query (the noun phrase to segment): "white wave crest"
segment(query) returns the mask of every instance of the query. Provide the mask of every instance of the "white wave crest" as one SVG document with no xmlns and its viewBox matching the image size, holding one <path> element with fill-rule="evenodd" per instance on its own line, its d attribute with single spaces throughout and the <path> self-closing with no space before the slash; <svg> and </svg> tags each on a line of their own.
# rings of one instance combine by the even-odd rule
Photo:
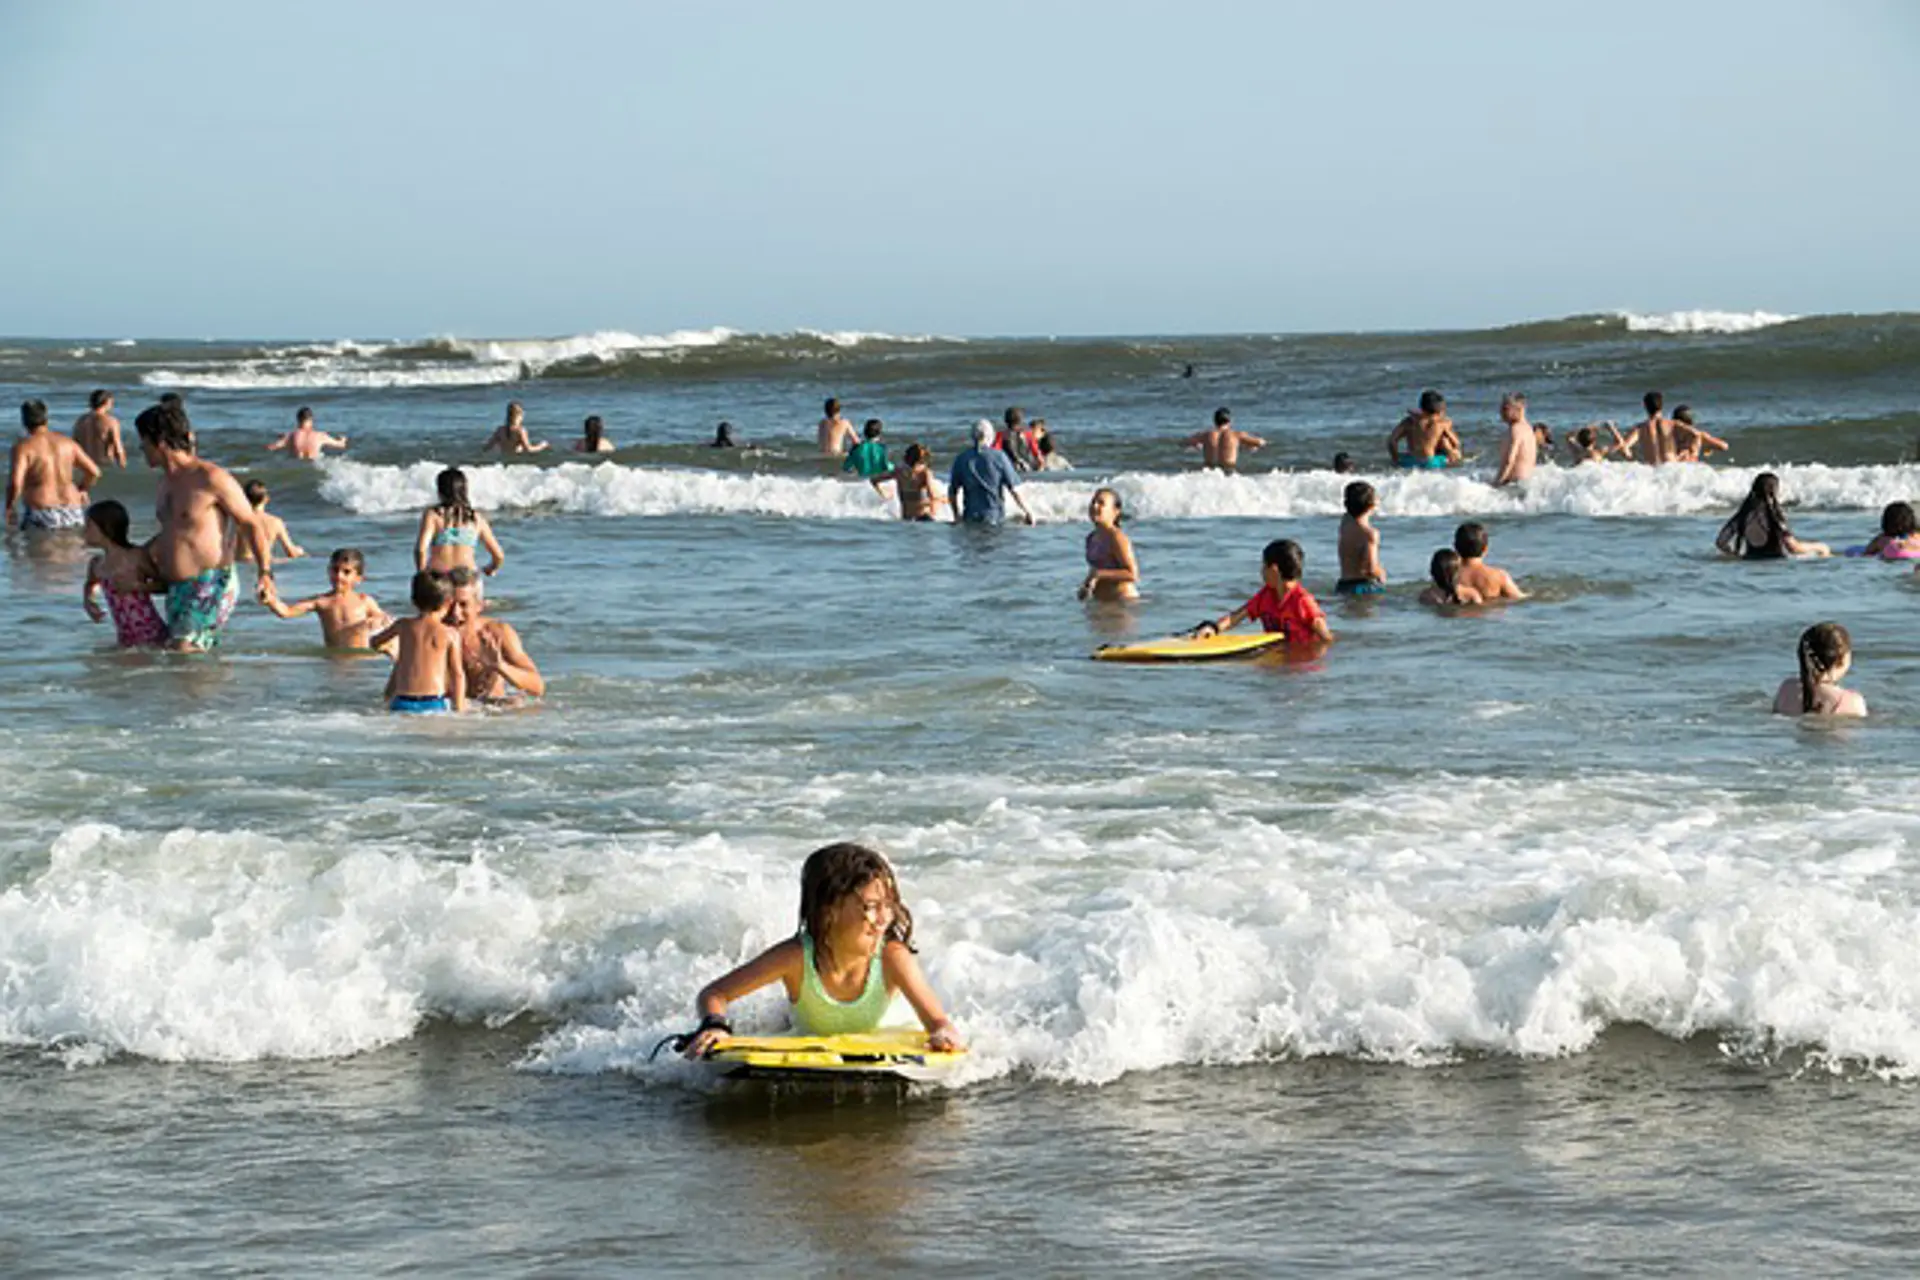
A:
<svg viewBox="0 0 1920 1280">
<path fill-rule="evenodd" d="M 1738 312 L 1711 310 L 1687 310 L 1671 312 L 1643 314 L 1626 311 L 1617 312 L 1630 332 L 1649 332 L 1673 334 L 1702 333 L 1740 334 L 1795 321 L 1799 316 L 1760 311 Z"/>
<path fill-rule="evenodd" d="M 142 384 L 155 387 L 220 390 L 445 387 L 498 385 L 519 380 L 522 370 L 516 364 L 367 362 L 366 358 L 344 355 L 284 355 L 198 368 L 155 369 L 141 375 Z"/>
<path fill-rule="evenodd" d="M 666 355 L 674 352 L 721 345 L 738 336 L 734 330 L 717 327 L 703 330 L 682 330 L 662 335 L 638 335 L 621 331 L 606 331 L 555 338 L 507 339 L 468 339 L 449 337 L 434 339 L 433 346 L 467 355 L 484 364 L 507 363 L 535 375 L 553 365 L 585 360 L 608 362 L 632 355 Z"/>
<path fill-rule="evenodd" d="M 837 479 L 566 462 L 556 467 L 490 465 L 467 469 L 474 502 L 496 511 L 541 508 L 607 517 L 748 514 L 807 519 L 890 519 L 896 507 L 865 484 Z M 1633 464 L 1603 464 L 1572 468 L 1546 467 L 1518 487 L 1494 489 L 1483 473 L 1407 472 L 1370 476 L 1387 517 L 1515 516 L 1547 514 L 1611 517 L 1730 514 L 1749 490 L 1759 469 L 1680 464 L 1656 469 Z M 1105 480 L 1033 481 L 1021 490 L 1041 523 L 1078 523 L 1096 486 L 1114 488 L 1131 519 L 1285 518 L 1340 515 L 1345 485 L 1355 477 L 1331 472 L 1274 472 L 1258 474 L 1126 472 Z M 1837 467 L 1807 464 L 1776 467 L 1786 501 L 1802 510 L 1876 510 L 1920 492 L 1920 465 Z M 327 463 L 321 496 L 361 515 L 417 510 L 435 501 L 434 479 L 442 464 L 426 461 L 399 468 L 340 460 Z"/>
<path fill-rule="evenodd" d="M 958 342 L 963 340 L 929 335 L 899 335 L 882 332 L 849 330 L 843 331 L 825 331 L 803 328 L 796 331 L 799 335 L 815 339 L 837 347 L 849 348 L 872 342 L 919 345 L 940 342 Z"/>
</svg>

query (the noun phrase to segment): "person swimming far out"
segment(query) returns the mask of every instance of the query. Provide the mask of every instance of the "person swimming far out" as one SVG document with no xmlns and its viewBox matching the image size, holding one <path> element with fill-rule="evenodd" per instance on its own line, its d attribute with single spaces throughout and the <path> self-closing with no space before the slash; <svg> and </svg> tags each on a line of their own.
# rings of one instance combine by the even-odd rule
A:
<svg viewBox="0 0 1920 1280">
<path fill-rule="evenodd" d="M 1779 502 L 1779 478 L 1774 472 L 1763 472 L 1755 478 L 1748 494 L 1737 511 L 1722 527 L 1714 544 L 1724 554 L 1748 560 L 1828 557 L 1832 551 L 1826 544 L 1798 539 L 1791 532 Z"/>
<path fill-rule="evenodd" d="M 710 443 L 711 448 L 735 449 L 741 447 L 733 437 L 733 428 L 731 423 L 727 421 L 722 421 L 717 426 L 714 438 Z"/>
<path fill-rule="evenodd" d="M 1858 692 L 1842 688 L 1838 683 L 1851 667 L 1851 639 L 1845 627 L 1835 622 L 1822 622 L 1807 629 L 1800 637 L 1797 648 L 1798 675 L 1785 680 L 1778 689 L 1773 709 L 1776 714 L 1863 717 L 1867 715 L 1865 700 Z"/>
<path fill-rule="evenodd" d="M 904 996 L 925 1029 L 929 1050 L 950 1051 L 963 1048 L 961 1037 L 923 973 L 914 952 L 912 916 L 903 903 L 894 870 L 882 853 L 857 843 L 840 842 L 813 851 L 802 866 L 798 932 L 705 986 L 694 1001 L 701 1022 L 681 1051 L 697 1059 L 734 1032 L 727 1011 L 734 1002 L 778 981 L 791 1005 L 794 1032 L 803 1035 L 831 1036 L 872 1032 L 886 1025 L 896 996 Z"/>
</svg>

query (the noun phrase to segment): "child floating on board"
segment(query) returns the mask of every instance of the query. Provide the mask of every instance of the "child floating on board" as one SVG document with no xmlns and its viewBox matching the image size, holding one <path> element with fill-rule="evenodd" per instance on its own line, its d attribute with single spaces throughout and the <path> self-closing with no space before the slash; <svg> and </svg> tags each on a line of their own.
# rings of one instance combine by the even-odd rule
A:
<svg viewBox="0 0 1920 1280">
<path fill-rule="evenodd" d="M 803 864 L 798 933 L 704 987 L 695 1001 L 701 1024 L 681 1050 L 688 1058 L 700 1058 L 733 1030 L 725 1014 L 731 1003 L 779 980 L 793 1008 L 794 1028 L 798 1034 L 826 1036 L 872 1032 L 880 1027 L 896 993 L 904 994 L 928 1034 L 927 1048 L 941 1052 L 963 1047 L 958 1033 L 921 970 L 912 947 L 912 917 L 901 901 L 893 869 L 881 853 L 856 843 L 836 843 L 814 851 Z"/>
</svg>

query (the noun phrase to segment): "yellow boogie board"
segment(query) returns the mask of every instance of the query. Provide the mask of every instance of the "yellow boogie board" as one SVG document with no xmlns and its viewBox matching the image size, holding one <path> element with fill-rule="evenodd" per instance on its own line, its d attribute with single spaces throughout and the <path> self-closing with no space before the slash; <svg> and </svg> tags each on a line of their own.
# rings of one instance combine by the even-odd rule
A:
<svg viewBox="0 0 1920 1280">
<path fill-rule="evenodd" d="M 1286 635 L 1280 632 L 1230 632 L 1202 638 L 1179 636 L 1145 643 L 1102 646 L 1091 655 L 1095 660 L 1117 662 L 1149 663 L 1158 662 L 1200 662 L 1250 656 L 1285 643 Z"/>
<path fill-rule="evenodd" d="M 929 1082 L 945 1078 L 965 1059 L 965 1051 L 937 1051 L 928 1049 L 926 1032 L 917 1029 L 879 1030 L 869 1033 L 826 1036 L 730 1036 L 721 1040 L 702 1059 L 722 1075 L 737 1078 L 837 1081 L 863 1078 Z"/>
</svg>

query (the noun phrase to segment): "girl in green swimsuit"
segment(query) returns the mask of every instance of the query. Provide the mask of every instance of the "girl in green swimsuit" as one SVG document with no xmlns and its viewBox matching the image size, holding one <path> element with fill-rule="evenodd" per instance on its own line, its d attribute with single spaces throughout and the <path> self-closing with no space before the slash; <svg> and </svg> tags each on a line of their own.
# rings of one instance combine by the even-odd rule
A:
<svg viewBox="0 0 1920 1280">
<path fill-rule="evenodd" d="M 892 867 L 880 853 L 855 843 L 837 843 L 814 851 L 803 866 L 799 932 L 706 986 L 695 1000 L 701 1026 L 682 1052 L 696 1059 L 733 1030 L 725 1015 L 732 1002 L 779 980 L 792 1004 L 795 1032 L 822 1036 L 870 1032 L 880 1027 L 896 994 L 904 994 L 927 1032 L 929 1049 L 948 1050 L 962 1048 L 960 1037 L 921 970 L 912 947 L 912 918 L 901 901 Z"/>
</svg>

